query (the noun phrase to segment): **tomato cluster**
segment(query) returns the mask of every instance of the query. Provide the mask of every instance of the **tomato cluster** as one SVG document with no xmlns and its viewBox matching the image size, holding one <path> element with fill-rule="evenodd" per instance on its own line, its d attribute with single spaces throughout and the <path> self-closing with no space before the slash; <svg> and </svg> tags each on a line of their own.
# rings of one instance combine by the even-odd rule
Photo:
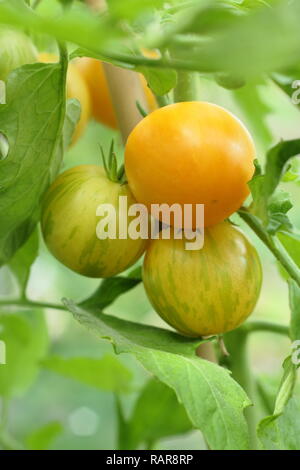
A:
<svg viewBox="0 0 300 470">
<path fill-rule="evenodd" d="M 183 334 L 196 337 L 223 333 L 234 329 L 247 318 L 255 306 L 261 287 L 262 271 L 258 254 L 242 232 L 225 219 L 239 208 L 248 194 L 248 182 L 253 175 L 255 150 L 250 134 L 239 120 L 226 110 L 213 104 L 200 102 L 186 102 L 170 105 L 152 112 L 134 128 L 127 141 L 125 152 L 125 167 L 128 184 L 110 180 L 101 168 L 87 165 L 74 168 L 62 174 L 51 187 L 45 199 L 42 223 L 43 232 L 47 245 L 55 256 L 68 267 L 86 276 L 105 277 L 119 273 L 131 265 L 146 251 L 143 269 L 143 280 L 146 292 L 154 308 L 163 319 Z M 159 238 L 147 241 L 140 239 L 97 239 L 95 233 L 97 221 L 96 209 L 100 202 L 113 204 L 120 218 L 118 198 L 121 194 L 127 196 L 132 204 L 136 201 L 143 204 L 151 211 L 152 204 L 185 205 L 204 204 L 205 236 L 204 247 L 199 250 L 187 250 L 184 236 L 179 240 L 174 234 L 183 227 L 177 227 L 169 239 Z"/>
<path fill-rule="evenodd" d="M 251 137 L 244 125 L 233 115 L 219 106 L 204 102 L 184 102 L 167 106 L 151 113 L 136 126 L 127 140 L 125 155 L 125 167 L 129 185 L 136 199 L 150 209 L 153 204 L 178 204 L 184 208 L 184 204 L 204 204 L 204 247 L 199 250 L 186 250 L 185 239 L 157 239 L 150 242 L 144 261 L 143 278 L 146 291 L 152 304 L 161 317 L 179 331 L 188 336 L 201 336 L 224 333 L 235 328 L 244 321 L 253 310 L 260 292 L 262 275 L 261 265 L 257 252 L 241 231 L 225 220 L 240 207 L 249 193 L 248 183 L 254 172 L 255 148 Z"/>
<path fill-rule="evenodd" d="M 249 193 L 248 183 L 254 172 L 255 147 L 249 132 L 237 118 L 222 107 L 206 102 L 182 102 L 156 109 L 156 102 L 145 81 L 141 77 L 151 112 L 132 131 L 127 141 L 125 151 L 125 169 L 127 182 L 117 167 L 116 159 L 112 151 L 103 168 L 92 165 L 81 165 L 62 173 L 50 187 L 44 199 L 42 215 L 42 230 L 47 245 L 54 256 L 69 268 L 85 276 L 102 278 L 116 275 L 131 266 L 146 252 L 143 269 L 143 280 L 146 292 L 157 313 L 167 322 L 183 334 L 190 336 L 203 336 L 223 333 L 234 329 L 247 318 L 254 308 L 260 292 L 262 272 L 258 254 L 241 231 L 225 219 L 238 210 Z M 131 219 L 120 204 L 120 196 L 127 197 L 127 207 L 137 202 L 144 205 L 151 214 L 153 205 L 178 206 L 184 210 L 186 204 L 194 208 L 200 204 L 204 205 L 204 247 L 197 250 L 186 250 L 185 227 L 175 219 L 169 219 L 169 224 L 175 226 L 168 239 L 161 237 L 151 240 L 128 236 Z M 74 133 L 72 143 L 78 140 L 91 116 L 108 127 L 117 128 L 117 122 L 102 64 L 97 59 L 83 58 L 69 64 L 67 76 L 67 97 L 79 99 L 81 106 L 81 116 Z M 21 47 L 11 64 L 0 63 L 0 75 L 5 79 L 12 68 L 32 61 L 56 62 L 57 56 L 45 52 L 37 58 L 35 48 L 26 36 L 18 36 L 15 41 L 23 41 L 26 54 Z M 125 224 L 125 236 L 96 236 L 99 218 L 96 209 L 102 204 L 110 204 L 115 210 L 117 225 Z M 196 219 L 191 218 L 189 230 L 197 230 Z M 183 236 L 177 238 L 178 230 Z"/>
</svg>

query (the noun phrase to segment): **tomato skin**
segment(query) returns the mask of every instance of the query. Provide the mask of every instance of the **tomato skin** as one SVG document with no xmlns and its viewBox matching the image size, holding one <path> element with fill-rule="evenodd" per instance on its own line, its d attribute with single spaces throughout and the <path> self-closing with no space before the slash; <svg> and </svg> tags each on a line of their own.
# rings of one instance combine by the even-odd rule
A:
<svg viewBox="0 0 300 470">
<path fill-rule="evenodd" d="M 143 119 L 133 130 L 128 138 L 125 151 L 125 166 L 129 185 L 136 199 L 150 208 L 151 204 L 205 204 L 205 226 L 210 226 L 222 221 L 238 209 L 249 194 L 248 183 L 254 172 L 255 149 L 251 136 L 241 122 L 230 113 L 221 107 L 207 102 L 183 102 L 166 106 L 155 111 Z"/>
<path fill-rule="evenodd" d="M 89 91 L 87 86 L 82 76 L 73 63 L 69 63 L 68 67 L 67 78 L 67 98 L 70 99 L 75 98 L 80 102 L 81 108 L 81 112 L 80 117 L 73 134 L 72 139 L 71 145 L 74 145 L 82 135 L 86 127 L 90 117 L 91 111 L 91 105 Z M 47 63 L 54 63 L 58 61 L 58 57 L 54 54 L 50 53 L 39 53 L 39 61 Z"/>
<path fill-rule="evenodd" d="M 89 90 L 92 107 L 92 115 L 98 122 L 102 123 L 111 128 L 117 129 L 117 122 L 111 98 L 108 86 L 101 61 L 87 57 L 83 57 L 75 61 L 74 63 L 82 75 L 86 82 Z"/>
<path fill-rule="evenodd" d="M 143 278 L 145 289 L 151 303 L 156 311 L 166 322 L 185 335 L 195 337 L 219 334 L 232 330 L 238 326 L 250 315 L 254 308 L 260 292 L 262 279 L 262 268 L 257 252 L 241 231 L 233 226 L 228 222 L 223 222 L 205 230 L 204 248 L 200 250 L 189 251 L 184 248 L 185 240 L 164 239 L 152 240 L 146 253 L 143 270 Z"/>
<path fill-rule="evenodd" d="M 128 196 L 128 205 L 136 203 L 127 185 L 112 182 L 107 178 L 103 168 L 95 165 L 80 165 L 66 171 L 59 176 L 48 190 L 43 205 L 41 226 L 44 238 L 49 249 L 56 258 L 63 264 L 74 271 L 88 277 L 110 277 L 123 271 L 136 262 L 146 249 L 147 240 L 117 239 L 110 239 L 100 240 L 96 235 L 96 227 L 100 220 L 96 215 L 96 208 L 103 203 L 112 203 L 118 212 L 119 196 Z"/>
<path fill-rule="evenodd" d="M 117 120 L 112 101 L 109 89 L 104 71 L 102 62 L 96 59 L 87 57 L 83 57 L 73 62 L 81 73 L 85 80 L 89 88 L 92 106 L 92 114 L 95 120 L 113 129 L 117 129 L 118 127 Z M 149 111 L 152 111 L 158 107 L 154 96 L 147 84 L 144 76 L 140 74 L 141 83 L 145 94 L 149 109 Z"/>
</svg>

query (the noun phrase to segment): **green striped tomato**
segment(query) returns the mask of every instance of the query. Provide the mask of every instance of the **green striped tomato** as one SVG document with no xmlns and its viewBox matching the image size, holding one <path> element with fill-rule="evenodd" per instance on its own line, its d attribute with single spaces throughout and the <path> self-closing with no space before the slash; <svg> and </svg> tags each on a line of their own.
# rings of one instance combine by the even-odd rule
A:
<svg viewBox="0 0 300 470">
<path fill-rule="evenodd" d="M 145 250 L 147 241 L 140 239 L 133 240 L 128 237 L 124 239 L 99 239 L 96 235 L 96 228 L 100 220 L 96 215 L 97 207 L 101 204 L 111 204 L 115 207 L 118 217 L 119 203 L 119 196 L 127 196 L 128 207 L 136 202 L 133 197 L 127 185 L 110 181 L 107 177 L 103 168 L 95 165 L 80 165 L 64 172 L 58 177 L 49 189 L 45 197 L 42 213 L 42 230 L 45 241 L 52 254 L 63 264 L 74 271 L 89 277 L 110 277 L 123 271 L 135 263 Z"/>
<path fill-rule="evenodd" d="M 204 246 L 201 250 L 189 251 L 185 249 L 185 240 L 173 239 L 158 239 L 151 242 L 145 256 L 143 271 L 143 279 L 145 288 L 150 301 L 157 312 L 166 322 L 185 335 L 195 337 L 219 334 L 232 330 L 238 326 L 250 315 L 254 308 L 260 292 L 262 280 L 262 268 L 256 249 L 252 246 L 243 233 L 228 222 L 224 222 L 205 229 L 205 235 Z"/>
</svg>

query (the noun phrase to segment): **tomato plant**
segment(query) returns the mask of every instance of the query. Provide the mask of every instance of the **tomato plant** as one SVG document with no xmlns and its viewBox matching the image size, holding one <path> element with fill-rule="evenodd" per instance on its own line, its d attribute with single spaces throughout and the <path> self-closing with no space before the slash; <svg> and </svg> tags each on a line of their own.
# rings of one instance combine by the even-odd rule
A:
<svg viewBox="0 0 300 470">
<path fill-rule="evenodd" d="M 168 323 L 182 333 L 188 336 L 205 336 L 225 333 L 237 327 L 252 313 L 260 292 L 262 276 L 262 270 L 259 258 L 255 249 L 241 232 L 226 221 L 206 229 L 204 247 L 200 250 L 185 250 L 185 239 L 160 239 L 152 241 L 145 257 L 143 272 L 143 279 L 146 291 L 152 304 L 159 315 Z"/>
<path fill-rule="evenodd" d="M 104 449 L 104 463 L 140 466 L 143 460 L 135 450 L 151 450 L 151 463 L 182 465 L 199 462 L 193 452 L 162 454 L 159 449 L 256 450 L 299 450 L 300 388 L 297 375 L 300 362 L 300 237 L 299 233 L 300 77 L 300 2 L 288 0 L 224 0 L 216 2 L 193 0 L 114 1 L 90 0 L 0 0 L 0 450 Z M 205 226 L 200 228 L 195 219 L 184 228 L 173 212 L 174 206 L 185 211 L 185 205 L 204 204 Z M 158 204 L 158 212 L 151 212 L 152 204 Z M 75 143 L 86 129 L 85 138 Z"/>
<path fill-rule="evenodd" d="M 97 207 L 104 203 L 112 204 L 116 210 L 119 218 L 119 196 L 128 197 L 129 204 L 135 204 L 127 184 L 123 185 L 108 179 L 103 167 L 91 165 L 82 165 L 70 169 L 60 175 L 54 182 L 45 196 L 42 217 L 42 228 L 45 241 L 50 250 L 58 260 L 71 269 L 83 275 L 91 277 L 110 277 L 122 272 L 136 262 L 146 248 L 146 240 L 118 239 L 96 239 L 96 229 L 99 219 L 96 215 Z"/>
</svg>

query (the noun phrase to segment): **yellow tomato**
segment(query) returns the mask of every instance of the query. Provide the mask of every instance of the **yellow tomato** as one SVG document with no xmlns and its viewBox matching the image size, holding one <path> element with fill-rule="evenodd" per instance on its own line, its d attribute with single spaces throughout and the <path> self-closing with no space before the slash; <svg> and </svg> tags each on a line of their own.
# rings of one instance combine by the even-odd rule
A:
<svg viewBox="0 0 300 470">
<path fill-rule="evenodd" d="M 262 272 L 260 260 L 256 250 L 250 243 L 241 231 L 226 221 L 205 230 L 204 248 L 194 251 L 185 249 L 186 239 L 162 239 L 152 240 L 147 250 L 144 262 L 143 275 L 144 285 L 148 296 L 157 313 L 169 324 L 182 333 L 188 336 L 205 336 L 224 333 L 237 327 L 252 313 L 260 292 L 262 280 Z"/>
<path fill-rule="evenodd" d="M 150 211 L 152 204 L 180 204 L 183 208 L 184 204 L 204 204 L 205 226 L 211 226 L 224 220 L 239 208 L 249 193 L 248 183 L 254 172 L 255 147 L 252 138 L 243 124 L 232 114 L 220 106 L 205 102 L 183 102 L 166 106 L 155 111 L 143 119 L 133 130 L 128 138 L 125 151 L 125 168 L 130 188 L 138 202 L 146 205 Z"/>
</svg>

